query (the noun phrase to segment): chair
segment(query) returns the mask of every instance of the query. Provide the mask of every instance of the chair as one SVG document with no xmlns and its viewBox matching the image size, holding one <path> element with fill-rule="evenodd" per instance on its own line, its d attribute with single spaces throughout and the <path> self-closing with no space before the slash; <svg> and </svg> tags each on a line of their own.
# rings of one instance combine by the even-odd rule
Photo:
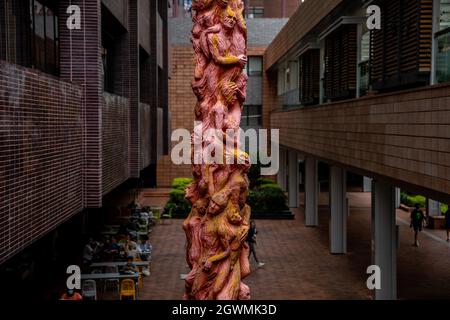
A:
<svg viewBox="0 0 450 320">
<path fill-rule="evenodd" d="M 133 280 L 129 279 L 125 279 L 121 281 L 120 300 L 123 300 L 124 297 L 132 297 L 132 300 L 136 300 L 136 295 L 135 284 Z"/>
<path fill-rule="evenodd" d="M 164 221 L 172 218 L 172 209 L 174 208 L 170 208 L 168 213 L 163 213 L 161 216 L 162 224 L 164 224 Z"/>
<path fill-rule="evenodd" d="M 100 269 L 96 269 L 92 270 L 91 274 L 101 274 L 104 272 Z M 96 281 L 100 282 L 98 283 L 100 284 L 99 287 L 104 289 L 104 281 L 105 280 L 101 279 Z"/>
<path fill-rule="evenodd" d="M 104 290 L 105 292 L 107 288 L 112 288 L 110 287 L 114 286 L 118 293 L 120 291 L 119 286 L 120 288 L 119 279 L 105 279 Z M 116 266 L 107 266 L 109 267 L 105 267 L 105 273 L 119 273 L 118 267 Z"/>
<path fill-rule="evenodd" d="M 88 300 L 92 299 L 93 300 L 97 300 L 97 295 L 96 284 L 95 280 L 84 280 L 82 286 L 82 295 L 84 299 L 88 299 Z"/>
</svg>

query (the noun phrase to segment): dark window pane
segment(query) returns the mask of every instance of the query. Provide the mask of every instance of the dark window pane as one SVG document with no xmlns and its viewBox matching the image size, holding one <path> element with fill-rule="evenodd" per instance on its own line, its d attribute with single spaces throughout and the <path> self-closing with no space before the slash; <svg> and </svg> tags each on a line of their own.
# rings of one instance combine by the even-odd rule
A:
<svg viewBox="0 0 450 320">
<path fill-rule="evenodd" d="M 46 25 L 46 42 L 45 40 L 46 46 L 46 57 L 47 67 L 46 69 L 49 73 L 56 74 L 56 55 L 55 51 L 56 47 L 55 42 L 54 14 L 52 10 L 46 7 L 45 9 L 46 15 L 45 21 Z"/>
<path fill-rule="evenodd" d="M 249 70 L 248 73 L 250 75 L 261 75 L 262 73 L 262 58 L 260 57 L 249 57 L 248 70 Z"/>
<path fill-rule="evenodd" d="M 34 38 L 34 43 L 35 47 L 34 54 L 35 67 L 41 70 L 45 70 L 45 37 L 44 10 L 44 6 L 38 1 L 34 1 L 34 21 L 35 21 L 34 25 L 35 29 Z"/>
<path fill-rule="evenodd" d="M 443 30 L 447 28 L 450 28 L 450 1 L 448 0 L 441 0 L 440 13 L 440 30 Z"/>
</svg>

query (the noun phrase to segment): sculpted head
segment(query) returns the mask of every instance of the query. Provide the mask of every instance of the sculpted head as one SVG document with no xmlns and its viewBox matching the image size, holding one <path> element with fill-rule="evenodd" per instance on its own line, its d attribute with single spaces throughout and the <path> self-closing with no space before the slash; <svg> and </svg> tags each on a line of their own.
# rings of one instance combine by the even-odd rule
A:
<svg viewBox="0 0 450 320">
<path fill-rule="evenodd" d="M 199 215 L 205 215 L 206 211 L 207 207 L 208 209 L 209 200 L 206 198 L 201 198 L 197 200 L 193 206 L 193 210 Z"/>
<path fill-rule="evenodd" d="M 240 225 L 242 221 L 242 218 L 240 212 L 234 205 L 230 203 L 227 208 L 226 210 L 227 212 L 227 217 L 229 222 L 234 225 Z"/>
<path fill-rule="evenodd" d="M 208 213 L 212 215 L 216 215 L 222 212 L 225 208 L 228 202 L 228 193 L 226 190 L 222 190 L 212 196 L 210 203 L 209 201 Z"/>
<path fill-rule="evenodd" d="M 228 6 L 224 13 L 222 20 L 223 27 L 228 31 L 232 30 L 235 26 L 237 21 L 237 16 L 236 14 L 230 6 Z"/>
</svg>

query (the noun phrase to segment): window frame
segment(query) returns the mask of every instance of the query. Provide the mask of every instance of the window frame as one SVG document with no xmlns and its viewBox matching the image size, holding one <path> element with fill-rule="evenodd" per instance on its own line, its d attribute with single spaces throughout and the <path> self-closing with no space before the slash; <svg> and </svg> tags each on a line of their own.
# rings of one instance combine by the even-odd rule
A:
<svg viewBox="0 0 450 320">
<path fill-rule="evenodd" d="M 59 24 L 59 13 L 57 4 L 48 0 L 30 0 L 29 14 L 30 27 L 32 27 L 31 38 L 31 49 L 30 58 L 31 68 L 36 69 L 48 74 L 59 76 L 60 72 L 60 38 L 58 22 Z M 37 52 L 36 37 L 37 39 L 36 30 L 36 17 L 35 6 L 37 2 L 43 6 L 43 22 L 44 58 L 42 67 L 37 65 Z M 50 70 L 47 49 L 48 51 L 47 40 L 48 36 L 47 31 L 47 11 L 48 9 L 52 11 L 53 15 L 53 38 L 54 43 L 53 52 L 55 70 Z"/>
</svg>

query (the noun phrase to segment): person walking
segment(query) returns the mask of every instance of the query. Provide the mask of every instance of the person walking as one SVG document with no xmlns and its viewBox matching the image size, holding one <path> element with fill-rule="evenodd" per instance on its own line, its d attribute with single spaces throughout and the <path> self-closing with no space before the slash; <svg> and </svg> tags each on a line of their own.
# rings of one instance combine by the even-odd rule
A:
<svg viewBox="0 0 450 320">
<path fill-rule="evenodd" d="M 447 242 L 449 242 L 450 240 L 450 205 L 445 214 L 445 225 L 447 236 Z"/>
<path fill-rule="evenodd" d="M 248 234 L 247 239 L 246 239 L 249 245 L 250 250 L 249 255 L 249 260 L 252 253 L 253 253 L 254 258 L 258 265 L 258 267 L 261 267 L 265 265 L 265 263 L 259 261 L 256 254 L 256 236 L 257 232 L 256 228 L 256 224 L 254 220 L 251 220 Z"/>
<path fill-rule="evenodd" d="M 419 246 L 418 235 L 422 230 L 423 225 L 425 220 L 425 217 L 422 211 L 419 204 L 415 204 L 415 208 L 411 213 L 411 222 L 410 227 L 414 229 L 414 246 L 418 247 Z"/>
</svg>

